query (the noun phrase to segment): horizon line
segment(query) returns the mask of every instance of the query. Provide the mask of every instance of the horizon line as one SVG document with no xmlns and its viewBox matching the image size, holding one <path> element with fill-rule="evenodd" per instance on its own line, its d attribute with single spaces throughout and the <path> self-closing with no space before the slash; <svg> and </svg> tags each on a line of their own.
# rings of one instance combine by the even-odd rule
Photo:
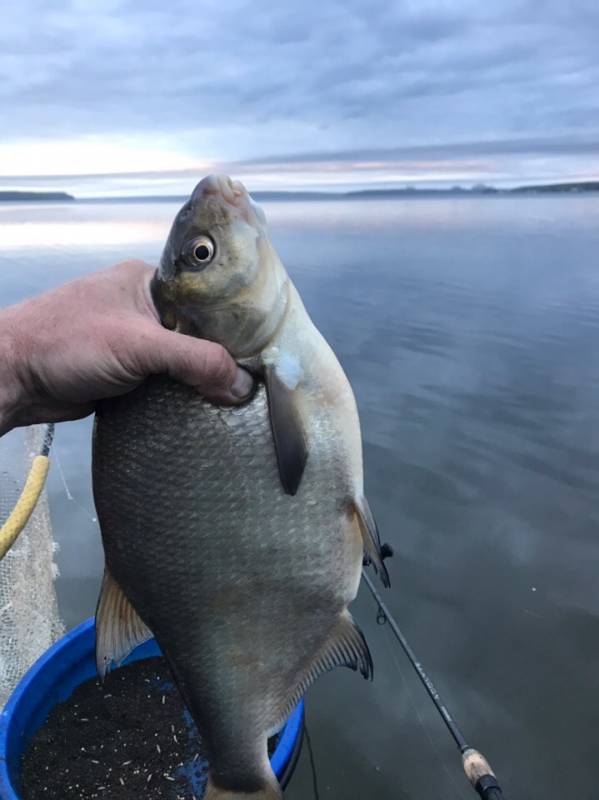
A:
<svg viewBox="0 0 599 800">
<path fill-rule="evenodd" d="M 430 187 L 407 183 L 401 186 L 381 188 L 377 187 L 338 191 L 330 190 L 295 190 L 261 189 L 249 192 L 250 196 L 266 199 L 274 198 L 289 199 L 337 199 L 368 196 L 447 194 L 484 195 L 505 194 L 516 194 L 522 192 L 557 190 L 576 192 L 578 190 L 599 191 L 599 180 L 591 178 L 582 180 L 541 182 L 530 184 L 520 184 L 510 187 L 499 187 L 482 182 L 466 186 L 459 184 L 443 187 Z M 0 187 L 0 198 L 4 195 L 12 195 L 15 201 L 22 195 L 32 199 L 66 199 L 70 202 L 147 201 L 162 202 L 187 200 L 190 194 L 182 193 L 154 194 L 76 195 L 64 190 L 46 190 L 4 189 Z"/>
</svg>

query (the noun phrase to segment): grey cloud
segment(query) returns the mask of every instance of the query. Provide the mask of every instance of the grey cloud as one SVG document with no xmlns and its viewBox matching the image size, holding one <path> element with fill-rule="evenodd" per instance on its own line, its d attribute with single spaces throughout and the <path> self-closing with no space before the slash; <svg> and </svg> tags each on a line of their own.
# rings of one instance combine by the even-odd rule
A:
<svg viewBox="0 0 599 800">
<path fill-rule="evenodd" d="M 269 170 L 278 168 L 289 170 L 308 164 L 315 168 L 335 163 L 341 167 L 354 164 L 401 163 L 405 166 L 425 161 L 448 163 L 458 159 L 463 164 L 467 158 L 483 158 L 502 155 L 517 156 L 579 156 L 590 155 L 599 156 L 599 139 L 575 141 L 567 137 L 556 138 L 491 140 L 487 141 L 472 141 L 434 145 L 419 145 L 390 148 L 367 148 L 339 151 L 317 151 L 269 155 L 263 157 L 233 161 L 213 161 L 212 169 L 223 171 Z M 171 177 L 185 177 L 195 174 L 194 168 L 164 171 L 152 170 L 133 172 L 77 174 L 78 180 L 95 180 L 100 177 L 111 178 L 157 178 L 166 174 Z M 59 182 L 73 177 L 66 173 L 46 176 L 45 180 Z M 36 176 L 15 176 L 21 182 L 33 182 L 39 180 Z M 12 179 L 0 174 L 0 182 Z"/>
<path fill-rule="evenodd" d="M 454 143 L 416 145 L 390 148 L 366 148 L 343 151 L 316 151 L 305 153 L 284 154 L 235 162 L 233 166 L 257 166 L 279 164 L 309 163 L 334 159 L 343 162 L 391 160 L 398 160 L 412 158 L 447 159 L 472 156 L 541 154 L 546 155 L 578 155 L 586 153 L 599 155 L 599 139 L 575 140 L 566 136 L 555 138 L 539 138 L 469 141 Z"/>
<path fill-rule="evenodd" d="M 229 0 L 225 3 L 180 0 L 138 3 L 133 0 L 38 2 L 27 0 L 2 12 L 0 23 L 0 127 L 3 141 L 90 135 L 167 137 L 175 147 L 199 158 L 248 163 L 273 163 L 272 153 L 301 153 L 290 160 L 316 161 L 338 151 L 343 162 L 376 151 L 383 158 L 466 156 L 537 152 L 558 157 L 565 152 L 590 152 L 599 129 L 599 52 L 595 40 L 599 15 L 597 3 L 579 0 L 566 4 L 552 0 L 541 5 L 530 0 L 483 4 L 474 0 L 390 2 L 386 0 L 293 0 L 280 4 Z"/>
</svg>

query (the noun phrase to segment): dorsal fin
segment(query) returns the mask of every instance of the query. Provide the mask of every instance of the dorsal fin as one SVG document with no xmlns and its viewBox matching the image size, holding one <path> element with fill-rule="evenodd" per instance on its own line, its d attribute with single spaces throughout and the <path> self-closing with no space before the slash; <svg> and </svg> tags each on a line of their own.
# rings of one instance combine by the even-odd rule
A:
<svg viewBox="0 0 599 800">
<path fill-rule="evenodd" d="M 356 515 L 362 536 L 365 553 L 370 560 L 375 570 L 380 577 L 381 581 L 387 589 L 390 585 L 390 580 L 388 572 L 382 558 L 380 538 L 377 525 L 366 497 L 362 496 L 351 500 L 351 506 L 354 514 Z"/>
<path fill-rule="evenodd" d="M 139 616 L 107 569 L 105 569 L 100 595 L 96 612 L 96 663 L 99 676 L 103 680 L 110 668 L 112 663 L 118 665 L 138 646 L 152 637 L 152 633 Z"/>
</svg>

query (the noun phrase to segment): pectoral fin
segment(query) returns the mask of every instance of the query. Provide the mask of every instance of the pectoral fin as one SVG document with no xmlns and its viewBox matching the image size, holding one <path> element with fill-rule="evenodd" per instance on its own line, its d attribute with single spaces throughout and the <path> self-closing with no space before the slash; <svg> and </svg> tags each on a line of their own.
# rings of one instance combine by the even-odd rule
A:
<svg viewBox="0 0 599 800">
<path fill-rule="evenodd" d="M 152 637 L 152 633 L 139 616 L 107 569 L 105 569 L 98 606 L 96 612 L 96 661 L 99 677 L 103 680 L 109 670 L 112 663 L 119 664 L 138 646 Z"/>
<path fill-rule="evenodd" d="M 297 493 L 303 474 L 308 456 L 307 442 L 301 418 L 297 408 L 293 390 L 288 388 L 277 375 L 275 367 L 270 365 L 265 368 L 265 376 L 269 407 L 269 413 L 281 482 L 286 493 L 293 496 Z"/>
<path fill-rule="evenodd" d="M 365 553 L 370 560 L 375 570 L 379 576 L 384 586 L 388 588 L 390 585 L 390 580 L 388 572 L 382 558 L 380 538 L 377 526 L 368 502 L 366 498 L 363 496 L 352 501 L 352 507 L 357 519 L 362 535 Z"/>
</svg>

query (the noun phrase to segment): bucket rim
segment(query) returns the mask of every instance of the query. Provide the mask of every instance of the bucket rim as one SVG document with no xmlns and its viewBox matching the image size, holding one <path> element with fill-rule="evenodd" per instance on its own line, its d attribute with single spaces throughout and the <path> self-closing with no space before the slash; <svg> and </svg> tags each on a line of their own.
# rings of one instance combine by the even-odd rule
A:
<svg viewBox="0 0 599 800">
<path fill-rule="evenodd" d="M 17 792 L 10 773 L 8 760 L 9 754 L 9 745 L 13 737 L 23 735 L 25 729 L 22 722 L 19 730 L 19 710 L 49 666 L 64 662 L 64 668 L 54 670 L 54 677 L 67 674 L 73 666 L 89 656 L 88 641 L 95 627 L 95 617 L 90 617 L 66 633 L 45 651 L 32 665 L 21 678 L 11 694 L 0 715 L 0 795 L 3 800 L 23 800 Z M 285 776 L 286 770 L 302 738 L 304 714 L 304 700 L 302 699 L 292 711 L 283 727 L 275 749 L 270 758 L 272 768 L 279 779 Z M 67 653 L 69 658 L 65 659 Z"/>
</svg>

